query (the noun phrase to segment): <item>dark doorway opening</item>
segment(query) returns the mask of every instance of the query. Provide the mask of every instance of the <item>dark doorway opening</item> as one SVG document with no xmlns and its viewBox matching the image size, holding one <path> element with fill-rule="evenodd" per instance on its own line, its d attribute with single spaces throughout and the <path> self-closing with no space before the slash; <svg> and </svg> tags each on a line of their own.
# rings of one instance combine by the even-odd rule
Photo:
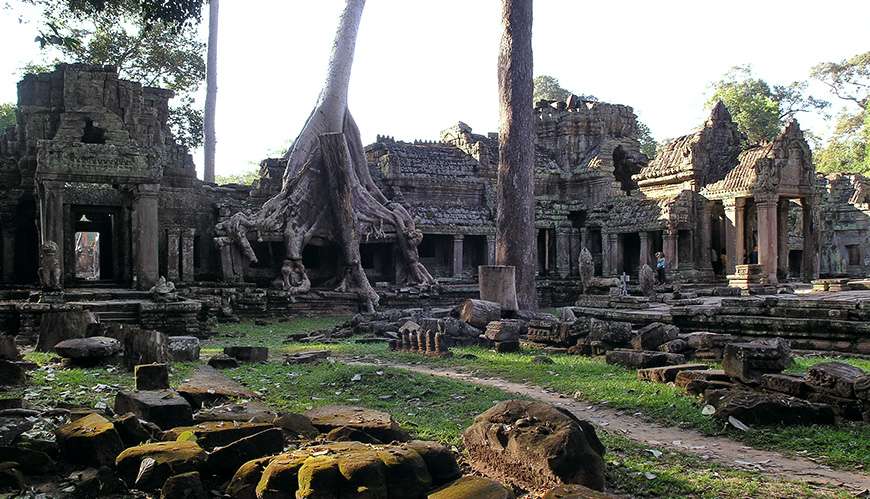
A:
<svg viewBox="0 0 870 499">
<path fill-rule="evenodd" d="M 638 233 L 627 233 L 619 235 L 622 240 L 622 266 L 620 271 L 625 273 L 631 275 L 638 271 L 640 259 L 640 238 Z"/>
<path fill-rule="evenodd" d="M 790 250 L 788 254 L 788 262 L 789 276 L 795 278 L 800 278 L 802 275 L 803 250 Z"/>
<path fill-rule="evenodd" d="M 39 266 L 39 237 L 36 222 L 38 218 L 36 212 L 36 204 L 34 200 L 30 199 L 18 204 L 15 217 L 17 223 L 15 229 L 14 254 L 14 282 L 30 284 L 37 281 L 37 270 Z"/>
<path fill-rule="evenodd" d="M 311 242 L 303 248 L 302 259 L 308 276 L 313 287 L 326 286 L 338 283 L 342 277 L 339 273 L 344 271 L 340 267 L 342 258 L 338 246 L 331 243 L 324 242 L 320 243 Z"/>
<path fill-rule="evenodd" d="M 393 243 L 365 243 L 360 245 L 361 263 L 364 270 L 370 282 L 395 282 L 396 274 Z"/>
</svg>

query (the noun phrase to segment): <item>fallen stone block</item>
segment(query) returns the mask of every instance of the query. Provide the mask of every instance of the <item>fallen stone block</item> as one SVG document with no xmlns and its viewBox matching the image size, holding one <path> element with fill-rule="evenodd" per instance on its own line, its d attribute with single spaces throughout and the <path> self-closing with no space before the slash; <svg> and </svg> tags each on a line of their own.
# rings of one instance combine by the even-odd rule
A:
<svg viewBox="0 0 870 499">
<path fill-rule="evenodd" d="M 192 409 L 187 400 L 171 390 L 159 390 L 155 391 L 139 391 L 135 392 L 121 391 L 115 396 L 114 411 L 120 414 L 131 412 L 141 419 L 155 424 L 162 429 L 166 430 L 179 426 L 189 426 L 193 424 Z"/>
<path fill-rule="evenodd" d="M 862 421 L 863 417 L 863 406 L 861 402 L 855 399 L 840 397 L 823 392 L 814 392 L 810 391 L 805 398 L 809 401 L 830 406 L 833 410 L 835 415 L 843 419 L 853 421 Z"/>
<path fill-rule="evenodd" d="M 134 367 L 134 377 L 135 381 L 134 386 L 137 391 L 150 390 L 164 390 L 169 388 L 169 372 L 167 364 L 158 364 L 148 364 L 138 365 Z"/>
<path fill-rule="evenodd" d="M 120 453 L 115 460 L 116 471 L 119 475 L 130 487 L 145 491 L 159 490 L 170 476 L 200 470 L 206 461 L 207 453 L 195 443 L 188 441 L 151 443 L 129 448 Z M 147 472 L 140 474 L 142 460 L 151 458 L 153 462 Z"/>
<path fill-rule="evenodd" d="M 112 463 L 123 447 L 121 439 L 111 422 L 99 414 L 93 413 L 58 428 L 55 432 L 56 439 L 62 458 L 66 461 L 74 464 L 99 466 Z"/>
<path fill-rule="evenodd" d="M 282 429 L 292 439 L 311 439 L 316 437 L 320 432 L 312 424 L 310 419 L 302 414 L 292 413 L 283 413 L 276 416 L 272 424 Z"/>
<path fill-rule="evenodd" d="M 207 364 L 212 367 L 216 369 L 226 369 L 237 368 L 239 365 L 238 361 L 234 358 L 224 354 L 220 354 L 212 357 L 208 360 Z"/>
<path fill-rule="evenodd" d="M 303 352 L 292 354 L 285 354 L 284 358 L 285 364 L 293 365 L 294 364 L 303 364 L 319 362 L 328 358 L 332 353 L 328 350 L 316 350 L 312 351 Z"/>
<path fill-rule="evenodd" d="M 251 399 L 257 397 L 254 393 L 239 383 L 229 378 L 211 366 L 201 366 L 190 378 L 177 388 L 177 392 L 183 397 L 195 408 L 200 408 L 205 404 L 209 405 L 232 399 Z"/>
<path fill-rule="evenodd" d="M 685 340 L 677 338 L 662 344 L 657 350 L 668 353 L 673 353 L 680 354 L 688 351 L 690 348 Z"/>
<path fill-rule="evenodd" d="M 27 382 L 27 375 L 23 363 L 16 361 L 0 360 L 0 386 L 8 386 L 24 384 Z"/>
<path fill-rule="evenodd" d="M 634 332 L 631 341 L 632 348 L 636 350 L 658 350 L 661 345 L 677 338 L 679 331 L 677 327 L 660 323 L 654 322 Z"/>
<path fill-rule="evenodd" d="M 501 353 L 512 353 L 520 351 L 520 344 L 518 341 L 514 341 L 510 342 L 501 341 L 499 342 L 494 342 L 494 348 L 496 352 Z"/>
<path fill-rule="evenodd" d="M 65 340 L 57 343 L 53 348 L 58 355 L 69 360 L 72 364 L 88 366 L 93 365 L 119 354 L 122 350 L 122 344 L 113 338 L 99 337 L 78 338 Z"/>
<path fill-rule="evenodd" d="M 39 335 L 36 350 L 42 352 L 50 352 L 58 342 L 70 339 L 86 337 L 89 326 L 98 322 L 94 314 L 88 311 L 77 309 L 70 309 L 48 312 L 42 315 L 39 326 Z"/>
<path fill-rule="evenodd" d="M 633 333 L 631 323 L 618 321 L 602 320 L 591 318 L 589 321 L 589 332 L 587 338 L 587 342 L 600 342 L 611 348 L 615 347 L 628 346 L 631 341 Z"/>
<path fill-rule="evenodd" d="M 780 373 L 792 363 L 791 353 L 786 341 L 778 338 L 774 340 L 766 340 L 747 343 L 731 343 L 726 346 L 722 364 L 726 374 L 745 383 L 757 383 L 763 374 L 773 374 Z"/>
<path fill-rule="evenodd" d="M 706 370 L 710 367 L 705 364 L 681 364 L 677 365 L 640 369 L 637 372 L 638 379 L 659 383 L 667 383 L 674 382 L 678 374 L 683 371 L 698 370 Z"/>
<path fill-rule="evenodd" d="M 249 400 L 242 403 L 227 403 L 212 407 L 202 409 L 196 412 L 194 419 L 197 423 L 211 421 L 226 421 L 271 423 L 275 420 L 276 414 L 267 406 L 263 403 L 257 400 Z"/>
<path fill-rule="evenodd" d="M 763 374 L 760 379 L 760 386 L 767 390 L 782 393 L 799 398 L 805 398 L 808 391 L 808 387 L 804 378 L 796 376 L 781 374 Z"/>
<path fill-rule="evenodd" d="M 835 423 L 835 413 L 830 405 L 813 403 L 783 394 L 742 390 L 730 390 L 718 397 L 711 397 L 709 401 L 716 409 L 716 417 L 726 420 L 731 416 L 748 425 L 808 425 L 817 424 L 826 425 Z"/>
<path fill-rule="evenodd" d="M 169 336 L 169 353 L 172 360 L 176 362 L 187 362 L 198 361 L 200 358 L 200 352 L 201 348 L 200 341 L 197 337 L 191 336 Z"/>
<path fill-rule="evenodd" d="M 21 359 L 21 355 L 15 342 L 15 337 L 11 335 L 0 333 L 0 360 L 17 361 Z"/>
<path fill-rule="evenodd" d="M 227 355 L 241 362 L 264 362 L 268 361 L 269 350 L 267 347 L 247 346 L 234 346 L 230 347 L 225 347 L 223 351 Z"/>
<path fill-rule="evenodd" d="M 200 423 L 192 426 L 184 426 L 173 428 L 164 432 L 161 439 L 165 441 L 173 441 L 183 434 L 190 432 L 196 437 L 196 443 L 205 450 L 209 451 L 217 447 L 229 445 L 243 438 L 275 428 L 272 424 L 266 423 L 218 421 Z"/>
<path fill-rule="evenodd" d="M 233 499 L 257 499 L 257 494 L 256 490 L 259 482 L 266 467 L 272 460 L 274 456 L 269 456 L 248 461 L 238 468 L 226 488 L 226 494 Z"/>
<path fill-rule="evenodd" d="M 636 369 L 656 367 L 660 367 L 671 364 L 675 365 L 685 363 L 685 356 L 678 354 L 672 354 L 656 351 L 641 351 L 625 349 L 614 349 L 606 352 L 606 362 L 609 364 L 617 364 L 632 369 Z"/>
<path fill-rule="evenodd" d="M 806 379 L 807 383 L 813 387 L 816 391 L 827 393 L 834 396 L 847 398 L 851 398 L 855 397 L 855 383 L 865 377 L 865 373 L 862 369 L 840 362 L 825 362 L 813 366 L 808 369 Z"/>
<path fill-rule="evenodd" d="M 209 496 L 205 490 L 198 472 L 194 471 L 191 472 L 178 474 L 170 477 L 163 484 L 161 491 L 160 499 L 208 499 Z"/>
<path fill-rule="evenodd" d="M 371 409 L 350 406 L 332 405 L 312 409 L 305 412 L 304 416 L 308 417 L 312 425 L 322 432 L 327 433 L 335 428 L 346 427 L 359 429 L 373 436 L 382 442 L 390 442 L 395 441 L 404 442 L 410 440 L 410 435 L 387 413 Z"/>
<path fill-rule="evenodd" d="M 432 487 L 438 487 L 461 477 L 462 473 L 454 455 L 450 449 L 439 443 L 430 441 L 412 440 L 405 445 L 413 450 L 423 458 L 432 480 Z"/>
<path fill-rule="evenodd" d="M 577 483 L 598 490 L 604 490 L 604 449 L 590 423 L 580 420 L 569 413 L 546 403 L 531 401 L 510 400 L 502 402 L 476 417 L 474 422 L 462 435 L 471 466 L 480 473 L 514 485 L 528 491 L 541 492 L 565 483 Z"/>
<path fill-rule="evenodd" d="M 524 325 L 523 321 L 510 319 L 495 321 L 490 322 L 487 326 L 484 334 L 488 340 L 496 342 L 503 342 L 507 343 L 518 342 L 520 337 L 521 332 Z"/>
<path fill-rule="evenodd" d="M 55 461 L 45 452 L 29 448 L 19 446 L 15 447 L 9 446 L 0 446 L 0 463 L 7 462 L 13 462 L 17 463 L 17 467 L 24 475 L 43 475 L 52 472 L 56 465 Z"/>
<path fill-rule="evenodd" d="M 149 440 L 155 440 L 162 432 L 159 427 L 151 423 L 140 420 L 134 413 L 127 413 L 113 419 L 113 424 L 120 437 L 125 447 L 129 447 L 141 444 Z"/>
<path fill-rule="evenodd" d="M 227 445 L 215 448 L 208 456 L 206 467 L 209 473 L 218 476 L 229 475 L 238 470 L 240 466 L 249 461 L 255 459 L 280 454 L 284 449 L 284 434 L 279 428 L 271 428 L 255 434 L 244 437 Z"/>
<path fill-rule="evenodd" d="M 500 483 L 480 476 L 469 475 L 458 479 L 432 492 L 428 495 L 428 499 L 451 499 L 464 498 L 487 499 L 514 499 L 515 496 L 512 491 Z"/>
</svg>

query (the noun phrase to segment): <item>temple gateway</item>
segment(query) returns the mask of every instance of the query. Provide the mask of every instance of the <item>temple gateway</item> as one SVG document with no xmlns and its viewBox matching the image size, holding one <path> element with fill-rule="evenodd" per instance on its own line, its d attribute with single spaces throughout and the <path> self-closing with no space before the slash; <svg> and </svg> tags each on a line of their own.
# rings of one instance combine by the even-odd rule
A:
<svg viewBox="0 0 870 499">
<path fill-rule="evenodd" d="M 719 102 L 699 129 L 662 145 L 653 159 L 640 153 L 637 119 L 631 107 L 570 97 L 567 101 L 537 103 L 536 218 L 540 288 L 570 287 L 577 281 L 579 253 L 584 246 L 592 253 L 597 276 L 635 276 L 644 264 L 653 265 L 656 253 L 663 252 L 670 281 L 687 283 L 724 282 L 746 264 L 768 285 L 836 276 L 866 276 L 870 270 L 870 209 L 866 179 L 857 175 L 819 176 L 813 168 L 811 151 L 797 122 L 792 120 L 770 143 L 747 144 L 724 105 Z M 256 209 L 280 190 L 284 166 L 283 158 L 264 159 L 254 186 L 215 186 L 198 181 L 189 151 L 176 143 L 167 126 L 169 92 L 119 79 L 115 68 L 61 64 L 53 72 L 27 75 L 18 85 L 18 123 L 0 134 L 0 182 L 5 193 L 0 205 L 0 284 L 11 290 L 37 285 L 41 244 L 54 242 L 63 287 L 100 286 L 111 288 L 149 290 L 162 278 L 205 295 L 232 286 L 263 296 L 280 287 L 285 257 L 282 235 L 232 223 L 232 215 Z M 478 265 L 494 262 L 494 194 L 498 153 L 497 136 L 476 134 L 462 122 L 443 131 L 437 140 L 405 142 L 381 135 L 365 151 L 373 179 L 388 198 L 408 208 L 424 236 L 419 249 L 421 262 L 446 286 L 474 280 Z M 395 237 L 385 234 L 361 245 L 362 264 L 370 280 L 385 291 L 397 282 Z M 312 290 L 328 290 L 335 280 L 341 254 L 329 242 L 313 240 L 302 251 Z M 232 241 L 240 230 L 257 261 Z"/>
</svg>

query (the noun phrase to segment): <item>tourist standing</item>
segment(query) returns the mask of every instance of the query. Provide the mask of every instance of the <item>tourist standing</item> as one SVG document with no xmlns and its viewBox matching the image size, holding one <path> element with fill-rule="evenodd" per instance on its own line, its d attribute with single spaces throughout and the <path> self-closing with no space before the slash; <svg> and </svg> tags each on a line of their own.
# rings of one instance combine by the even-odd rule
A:
<svg viewBox="0 0 870 499">
<path fill-rule="evenodd" d="M 665 280 L 666 260 L 663 252 L 656 252 L 656 267 L 657 279 L 659 284 L 664 284 Z"/>
</svg>

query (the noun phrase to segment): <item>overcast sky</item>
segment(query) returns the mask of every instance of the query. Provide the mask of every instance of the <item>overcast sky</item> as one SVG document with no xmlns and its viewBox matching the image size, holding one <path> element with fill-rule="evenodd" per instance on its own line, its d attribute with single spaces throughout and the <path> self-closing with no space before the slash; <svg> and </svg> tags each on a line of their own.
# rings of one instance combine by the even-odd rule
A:
<svg viewBox="0 0 870 499">
<path fill-rule="evenodd" d="M 709 84 L 734 65 L 751 63 L 757 74 L 775 84 L 806 78 L 811 67 L 818 62 L 839 60 L 870 49 L 870 2 L 854 0 L 798 1 L 732 0 L 728 2 L 690 1 L 623 1 L 536 0 L 534 16 L 534 73 L 558 76 L 565 88 L 610 102 L 630 105 L 658 139 L 684 134 L 704 121 Z M 374 140 L 376 134 L 388 134 L 400 139 L 436 139 L 440 131 L 461 120 L 482 133 L 496 130 L 498 119 L 496 65 L 500 32 L 499 0 L 368 0 L 363 16 L 350 90 L 350 105 L 366 143 Z M 337 19 L 344 2 L 340 0 L 223 0 L 220 13 L 217 175 L 246 171 L 294 137 L 312 108 L 322 83 Z M 38 58 L 34 24 L 18 24 L 15 14 L 0 9 L 0 102 L 15 101 L 15 85 L 23 65 Z M 803 115 L 802 125 L 824 135 L 824 123 Z M 194 159 L 201 171 L 202 153 L 196 150 Z M 820 96 L 824 89 L 813 87 Z"/>
</svg>

